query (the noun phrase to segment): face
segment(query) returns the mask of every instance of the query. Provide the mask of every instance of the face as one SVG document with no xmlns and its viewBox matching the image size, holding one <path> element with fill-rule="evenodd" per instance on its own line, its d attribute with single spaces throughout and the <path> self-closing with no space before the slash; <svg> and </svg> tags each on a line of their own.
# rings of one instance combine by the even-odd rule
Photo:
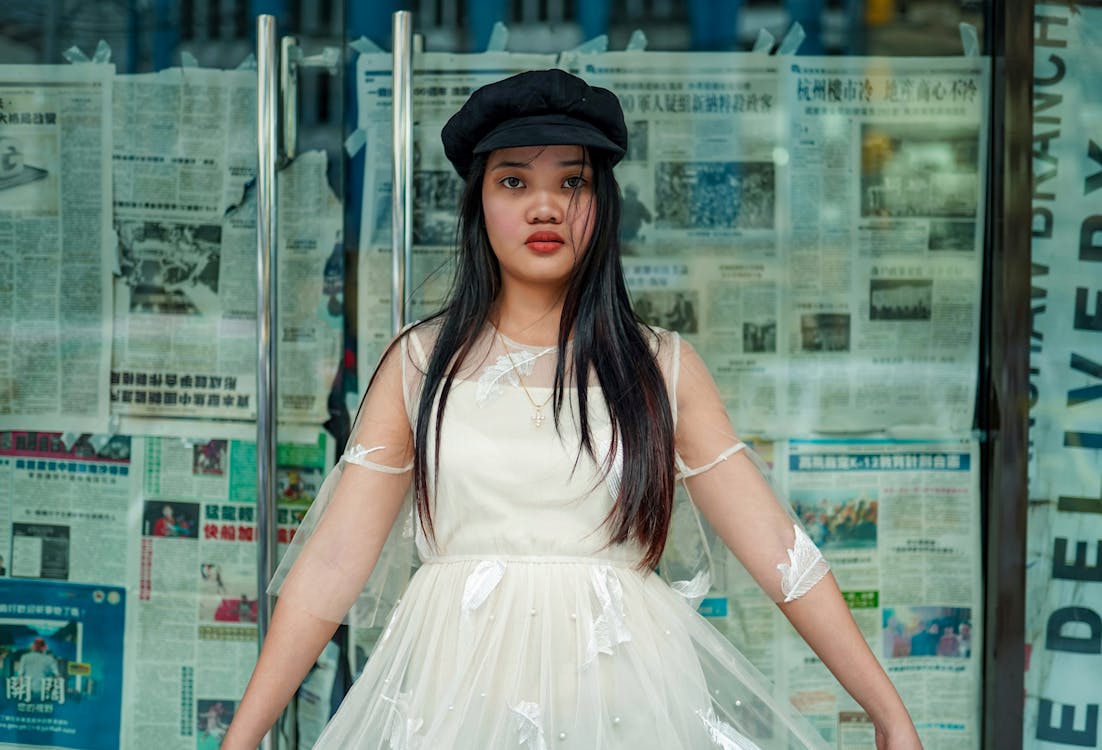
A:
<svg viewBox="0 0 1102 750">
<path fill-rule="evenodd" d="M 560 287 L 565 285 L 576 261 L 584 251 L 592 235 L 595 210 L 592 184 L 593 174 L 581 146 L 539 146 L 502 149 L 492 152 L 488 160 L 482 187 L 482 204 L 489 241 L 500 266 L 503 284 L 514 284 Z"/>
</svg>

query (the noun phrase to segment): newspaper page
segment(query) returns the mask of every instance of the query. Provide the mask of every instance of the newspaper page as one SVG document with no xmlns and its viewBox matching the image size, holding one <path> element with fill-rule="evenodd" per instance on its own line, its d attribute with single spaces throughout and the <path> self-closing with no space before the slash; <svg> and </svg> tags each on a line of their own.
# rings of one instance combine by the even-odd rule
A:
<svg viewBox="0 0 1102 750">
<path fill-rule="evenodd" d="M 123 637 L 127 601 L 126 570 L 127 525 L 132 472 L 130 438 L 73 433 L 0 431 L 0 661 L 9 665 L 0 702 L 0 747 L 118 748 L 122 721 Z"/>
<path fill-rule="evenodd" d="M 75 429 L 94 432 L 107 430 L 112 296 L 111 273 L 114 266 L 114 245 L 110 221 L 112 178 L 110 163 L 112 64 L 88 64 L 68 66 L 0 66 L 0 429 L 39 429 L 43 423 L 62 418 Z"/>
<path fill-rule="evenodd" d="M 1098 126 L 1102 119 L 1102 95 L 1097 76 L 1102 67 L 1102 8 L 1038 2 L 1034 12 L 1032 274 L 1029 425 L 1030 479 L 1026 581 L 1026 644 L 1030 656 L 1025 677 L 1025 722 L 1022 747 L 1032 750 L 1061 747 L 1102 748 L 1102 549 L 1102 298 L 1102 152 Z"/>
<path fill-rule="evenodd" d="M 788 166 L 782 155 L 783 126 L 776 59 L 761 55 L 641 52 L 561 55 L 560 66 L 618 94 L 628 126 L 628 152 L 615 170 L 623 198 L 621 242 L 626 277 L 636 311 L 647 323 L 680 332 L 697 347 L 709 366 L 739 429 L 760 434 L 779 428 L 782 419 L 784 379 L 777 376 L 784 363 L 776 343 L 784 297 L 784 270 L 780 228 L 787 222 L 785 201 Z"/>
<path fill-rule="evenodd" d="M 256 296 L 255 117 L 255 73 L 192 68 L 116 78 L 114 106 L 115 216 L 121 271 L 115 290 L 115 334 L 110 394 L 113 412 L 128 417 L 249 420 L 256 415 Z M 277 277 L 279 367 L 281 374 L 278 409 L 280 420 L 318 424 L 328 418 L 327 397 L 339 362 L 343 295 L 340 203 L 327 185 L 325 153 L 304 153 L 279 175 Z"/>
<path fill-rule="evenodd" d="M 255 500 L 256 456 L 254 443 L 219 439 L 195 442 L 166 438 L 144 438 L 141 442 L 143 468 L 131 518 L 129 583 L 135 601 L 127 631 L 128 654 L 127 689 L 135 697 L 124 749 L 156 746 L 165 750 L 217 749 L 256 659 L 258 597 Z M 333 460 L 332 439 L 322 433 L 313 445 L 280 445 L 278 455 L 278 534 L 281 542 L 288 543 Z"/>
<path fill-rule="evenodd" d="M 828 560 L 859 627 L 903 697 L 927 750 L 958 750 L 979 746 L 983 603 L 978 445 L 974 440 L 787 440 L 761 452 L 774 463 L 777 491 L 788 497 L 803 527 Z M 841 750 L 871 750 L 874 746 L 872 724 L 738 563 L 727 555 L 728 564 L 700 609 L 818 728 L 825 738 Z"/>
<path fill-rule="evenodd" d="M 456 234 L 458 210 L 463 184 L 444 155 L 439 131 L 450 116 L 456 112 L 476 88 L 525 70 L 551 68 L 556 60 L 553 55 L 492 52 L 479 54 L 424 53 L 415 57 L 413 80 L 414 157 L 413 188 L 413 269 L 407 269 L 411 294 L 407 307 L 407 323 L 438 309 L 452 280 L 451 258 Z M 391 187 L 392 163 L 391 121 L 393 106 L 391 56 L 387 54 L 361 54 L 357 61 L 358 126 L 367 136 L 358 277 L 358 379 L 364 388 L 394 330 L 392 315 Z"/>
<path fill-rule="evenodd" d="M 780 84 L 790 130 L 786 149 L 791 171 L 784 241 L 788 250 L 787 318 L 780 337 L 789 362 L 784 427 L 788 435 L 822 431 L 862 431 L 914 427 L 961 435 L 971 428 L 978 366 L 982 241 L 985 192 L 989 60 L 982 58 L 800 58 L 785 63 Z"/>
</svg>

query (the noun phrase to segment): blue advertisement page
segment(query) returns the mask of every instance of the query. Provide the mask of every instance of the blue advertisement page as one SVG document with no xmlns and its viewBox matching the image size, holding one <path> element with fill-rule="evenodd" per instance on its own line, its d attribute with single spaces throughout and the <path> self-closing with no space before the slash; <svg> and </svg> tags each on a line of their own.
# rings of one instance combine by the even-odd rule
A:
<svg viewBox="0 0 1102 750">
<path fill-rule="evenodd" d="M 125 590 L 117 587 L 34 580 L 0 580 L 0 676 L 4 682 L 0 700 L 0 747 L 46 747 L 82 750 L 113 750 L 119 747 L 122 692 Z"/>
</svg>

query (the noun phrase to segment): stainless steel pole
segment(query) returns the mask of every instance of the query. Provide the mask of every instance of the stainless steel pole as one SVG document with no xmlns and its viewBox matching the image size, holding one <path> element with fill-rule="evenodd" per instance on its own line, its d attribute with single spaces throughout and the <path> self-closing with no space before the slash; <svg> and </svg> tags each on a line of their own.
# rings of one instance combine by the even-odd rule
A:
<svg viewBox="0 0 1102 750">
<path fill-rule="evenodd" d="M 392 325 L 395 335 L 406 323 L 406 308 L 410 291 L 410 273 L 412 266 L 413 213 L 412 200 L 413 137 L 412 100 L 412 64 L 413 48 L 412 17 L 409 11 L 400 11 L 393 14 L 392 36 L 393 40 L 393 117 L 392 122 L 393 144 L 392 201 Z"/>
<path fill-rule="evenodd" d="M 281 41 L 280 70 L 280 85 L 282 108 L 283 153 L 287 160 L 293 160 L 297 152 L 297 135 L 298 61 L 296 57 L 299 51 L 297 38 L 293 36 L 285 36 Z"/>
<path fill-rule="evenodd" d="M 276 565 L 277 542 L 276 531 L 276 382 L 275 378 L 276 356 L 276 268 L 275 261 L 277 244 L 276 217 L 277 204 L 276 169 L 278 154 L 278 134 L 279 48 L 275 16 L 261 14 L 257 19 L 257 134 L 258 156 L 256 192 L 257 224 L 257 439 L 256 451 L 257 471 L 258 620 L 259 641 L 263 642 L 270 622 L 272 602 L 265 592 Z M 261 743 L 262 750 L 279 750 L 280 726 L 278 722 Z"/>
</svg>

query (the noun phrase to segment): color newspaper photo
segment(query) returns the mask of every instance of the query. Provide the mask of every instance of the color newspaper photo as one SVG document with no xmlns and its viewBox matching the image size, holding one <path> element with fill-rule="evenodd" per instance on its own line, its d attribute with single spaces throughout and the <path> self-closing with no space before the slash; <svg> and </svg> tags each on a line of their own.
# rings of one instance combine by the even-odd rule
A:
<svg viewBox="0 0 1102 750">
<path fill-rule="evenodd" d="M 119 746 L 123 673 L 123 640 L 125 617 L 125 588 L 41 581 L 0 580 L 0 674 L 5 689 L 0 694 L 0 747 L 43 747 L 82 750 L 113 750 Z"/>
</svg>

